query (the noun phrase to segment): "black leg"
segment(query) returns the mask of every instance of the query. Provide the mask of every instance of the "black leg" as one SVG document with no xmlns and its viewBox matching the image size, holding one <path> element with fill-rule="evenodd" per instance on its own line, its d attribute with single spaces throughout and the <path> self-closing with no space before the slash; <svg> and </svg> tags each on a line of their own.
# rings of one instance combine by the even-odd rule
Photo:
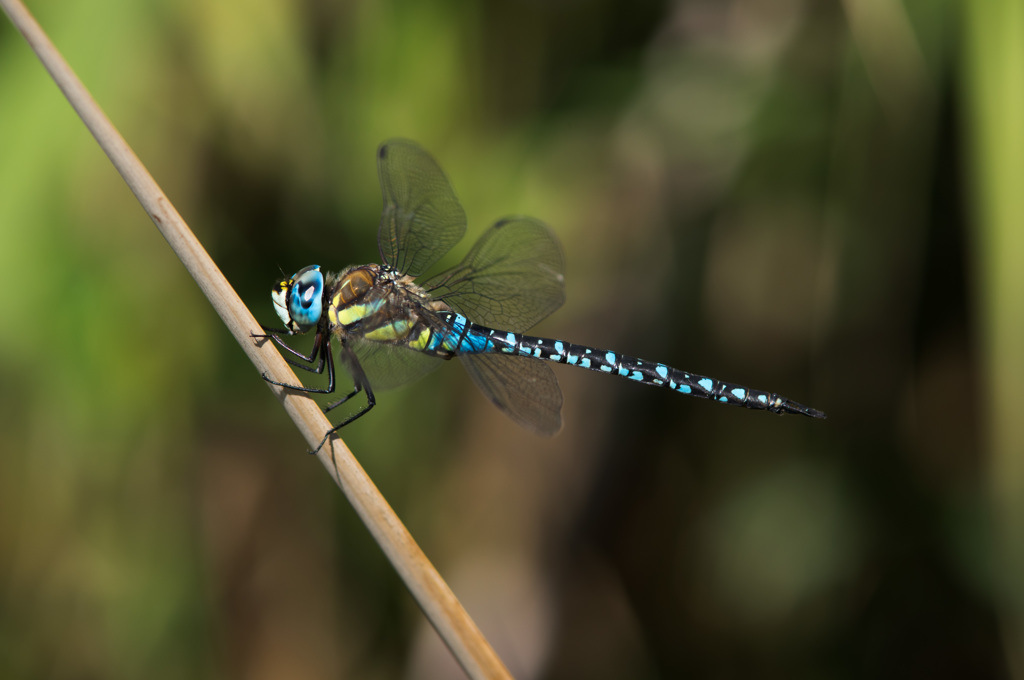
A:
<svg viewBox="0 0 1024 680">
<path fill-rule="evenodd" d="M 273 334 L 282 335 L 291 335 L 292 333 L 289 329 L 283 328 L 273 328 L 260 324 L 261 329 L 264 331 L 264 334 L 250 334 L 255 339 L 266 339 Z"/>
<path fill-rule="evenodd" d="M 375 405 L 375 396 L 363 370 L 357 358 L 350 348 L 343 343 L 340 355 L 355 383 L 354 390 L 343 398 L 323 408 L 325 413 L 346 402 L 360 392 L 365 392 L 367 397 L 367 403 L 355 413 L 348 416 L 340 423 L 329 430 L 315 449 L 308 453 L 316 454 L 333 434 L 343 427 L 356 420 L 370 411 Z M 331 381 L 333 386 L 333 360 L 329 355 L 328 360 L 328 369 L 331 376 Z"/>
<path fill-rule="evenodd" d="M 350 399 L 360 393 L 364 388 L 360 385 L 356 385 L 352 391 L 347 395 L 339 400 L 332 403 L 324 407 L 323 408 L 324 413 L 328 413 L 335 408 L 345 403 Z"/>
<path fill-rule="evenodd" d="M 319 363 L 316 369 L 298 364 L 284 357 L 289 364 L 318 374 L 322 372 L 324 364 L 326 363 L 329 377 L 329 382 L 326 389 L 308 388 L 302 385 L 293 385 L 272 380 L 265 373 L 261 376 L 269 383 L 304 393 L 330 394 L 335 391 L 335 377 L 333 359 L 330 346 L 330 336 L 318 332 L 311 355 L 307 357 L 297 352 L 275 336 L 269 336 L 297 356 L 310 363 L 316 359 L 319 353 Z"/>
<path fill-rule="evenodd" d="M 293 385 L 272 380 L 265 373 L 262 377 L 269 383 L 304 393 L 330 394 L 335 392 L 335 371 L 334 360 L 330 345 L 330 333 L 319 330 L 315 339 L 311 353 L 307 356 L 297 351 L 280 338 L 277 333 L 291 335 L 287 330 L 262 327 L 266 334 L 251 336 L 257 339 L 271 339 L 281 348 L 300 360 L 283 357 L 288 364 L 316 374 L 322 373 L 326 364 L 328 376 L 328 385 L 326 389 L 308 388 L 302 385 Z M 328 430 L 316 448 L 308 453 L 313 454 L 317 453 L 334 433 L 369 412 L 375 405 L 375 397 L 365 374 L 355 354 L 342 338 L 340 355 L 354 381 L 354 389 L 344 397 L 324 407 L 323 411 L 327 413 L 350 400 L 361 392 L 365 392 L 368 402 L 354 413 L 346 417 L 342 422 Z M 316 367 L 305 365 L 317 362 Z"/>
<path fill-rule="evenodd" d="M 312 373 L 319 374 L 323 372 L 325 353 L 320 351 L 323 337 L 319 332 L 316 337 L 312 351 L 308 357 L 300 353 L 286 343 L 280 338 L 276 336 L 270 336 L 275 342 L 279 346 L 300 359 L 303 363 L 298 362 L 284 356 L 285 361 L 294 367 L 302 369 Z M 304 365 L 315 361 L 318 353 L 319 355 L 319 361 L 317 366 L 313 367 Z"/>
<path fill-rule="evenodd" d="M 322 339 L 322 333 L 318 330 L 313 347 L 309 356 L 304 355 L 293 348 L 284 341 L 276 334 L 271 334 L 259 336 L 252 336 L 264 339 L 268 338 L 275 342 L 279 347 L 287 351 L 291 354 L 301 359 L 307 363 L 312 363 L 316 358 Z"/>
<path fill-rule="evenodd" d="M 320 450 L 330 437 L 334 433 L 367 413 L 375 406 L 375 400 L 372 394 L 367 389 L 368 402 L 359 411 L 347 417 L 339 424 L 328 430 L 319 444 L 315 449 L 308 452 L 312 455 L 315 454 Z M 358 393 L 357 389 L 353 394 Z"/>
<path fill-rule="evenodd" d="M 308 364 L 316 360 L 324 334 L 318 331 L 313 347 L 309 356 L 304 355 L 290 346 L 281 338 L 279 334 L 292 335 L 287 329 L 277 329 L 260 326 L 266 333 L 261 335 L 251 334 L 254 339 L 261 340 L 270 339 L 279 347 Z M 318 374 L 323 371 L 323 354 L 320 352 L 320 361 L 317 367 L 313 368 L 299 363 L 285 357 L 286 362 L 294 367 Z"/>
</svg>

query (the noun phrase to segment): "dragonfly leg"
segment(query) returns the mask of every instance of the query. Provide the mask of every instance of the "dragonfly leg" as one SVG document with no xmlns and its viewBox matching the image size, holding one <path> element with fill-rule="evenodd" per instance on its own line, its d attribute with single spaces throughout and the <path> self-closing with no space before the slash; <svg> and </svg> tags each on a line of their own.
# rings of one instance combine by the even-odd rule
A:
<svg viewBox="0 0 1024 680">
<path fill-rule="evenodd" d="M 357 384 L 351 392 L 342 398 L 322 408 L 322 410 L 326 413 L 345 403 L 354 396 L 363 391 L 363 387 Z"/>
<path fill-rule="evenodd" d="M 287 335 L 292 335 L 291 331 L 285 328 L 276 328 L 270 327 L 260 324 L 260 328 L 265 332 L 261 334 L 250 333 L 251 337 L 258 340 L 264 340 L 276 334 L 278 335 L 282 334 Z"/>
<path fill-rule="evenodd" d="M 265 341 L 268 339 L 272 340 L 279 348 L 283 349 L 307 363 L 311 363 L 315 360 L 319 348 L 320 334 L 318 333 L 316 341 L 312 350 L 309 356 L 304 355 L 293 348 L 282 339 L 279 335 L 292 335 L 291 331 L 284 329 L 271 328 L 261 325 L 261 329 L 266 332 L 262 334 L 251 333 L 250 336 L 257 341 Z M 286 358 L 291 365 L 312 370 L 307 367 L 304 367 Z"/>
<path fill-rule="evenodd" d="M 308 388 L 302 385 L 294 385 L 271 380 L 266 373 L 262 374 L 263 379 L 272 384 L 305 393 L 331 394 L 335 391 L 335 377 L 333 359 L 331 352 L 329 336 L 318 333 L 314 342 L 313 350 L 308 358 L 290 347 L 276 336 L 272 335 L 268 336 L 275 340 L 280 345 L 309 363 L 317 359 L 319 353 L 319 362 L 316 368 L 304 366 L 285 357 L 286 362 L 293 366 L 318 374 L 322 372 L 326 362 L 329 381 L 326 389 L 314 388 Z"/>
<path fill-rule="evenodd" d="M 349 347 L 343 344 L 341 354 L 355 383 L 354 389 L 347 395 L 341 399 L 323 408 L 325 413 L 343 404 L 360 392 L 365 392 L 367 397 L 367 403 L 356 412 L 346 417 L 343 421 L 326 432 L 323 438 L 316 448 L 308 453 L 316 454 L 334 433 L 369 412 L 375 405 L 375 397 L 364 372 L 355 355 Z M 334 381 L 334 372 L 333 359 L 328 356 L 328 368 L 332 385 Z"/>
<path fill-rule="evenodd" d="M 295 368 L 301 369 L 316 374 L 321 374 L 323 371 L 323 360 L 315 367 L 309 366 L 290 359 L 286 357 L 281 357 L 290 365 Z"/>
<path fill-rule="evenodd" d="M 322 339 L 323 335 L 317 334 L 311 354 L 307 357 L 291 347 L 280 338 L 276 336 L 270 336 L 278 346 L 286 350 L 300 359 L 303 363 L 291 359 L 287 356 L 283 357 L 288 364 L 294 367 L 316 374 L 322 374 L 324 367 L 324 358 L 326 353 L 320 351 Z M 315 361 L 318 353 L 319 355 L 319 361 L 316 367 L 305 365 Z"/>
<path fill-rule="evenodd" d="M 323 333 L 319 329 L 309 357 L 296 350 L 286 343 L 280 336 L 281 334 L 292 335 L 287 329 L 277 329 L 260 326 L 267 333 L 261 334 L 250 334 L 255 340 L 263 340 L 270 339 L 283 349 L 307 363 L 312 363 L 317 357 L 323 337 Z M 288 361 L 294 365 L 298 365 Z"/>
<path fill-rule="evenodd" d="M 367 389 L 368 402 L 361 409 L 347 417 L 340 423 L 328 430 L 319 444 L 314 450 L 308 451 L 311 455 L 315 454 L 320 450 L 330 437 L 334 433 L 367 413 L 375 406 L 375 400 L 371 392 Z M 331 406 L 339 405 L 350 397 L 348 397 Z M 353 396 L 361 390 L 356 389 L 350 396 Z"/>
</svg>

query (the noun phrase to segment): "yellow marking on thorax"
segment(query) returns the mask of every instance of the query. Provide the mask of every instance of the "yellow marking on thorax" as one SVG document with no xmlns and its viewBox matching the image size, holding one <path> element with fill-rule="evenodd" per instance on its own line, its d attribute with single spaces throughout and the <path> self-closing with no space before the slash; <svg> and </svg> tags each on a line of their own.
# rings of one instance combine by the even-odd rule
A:
<svg viewBox="0 0 1024 680">
<path fill-rule="evenodd" d="M 376 313 L 383 303 L 383 300 L 377 300 L 370 304 L 353 304 L 345 306 L 341 305 L 340 295 L 336 295 L 332 297 L 328 312 L 330 321 L 334 324 L 347 325 L 366 318 Z"/>
<path fill-rule="evenodd" d="M 364 339 L 381 342 L 392 341 L 398 340 L 404 338 L 409 332 L 412 324 L 407 320 L 398 320 L 381 326 L 363 335 Z"/>
</svg>

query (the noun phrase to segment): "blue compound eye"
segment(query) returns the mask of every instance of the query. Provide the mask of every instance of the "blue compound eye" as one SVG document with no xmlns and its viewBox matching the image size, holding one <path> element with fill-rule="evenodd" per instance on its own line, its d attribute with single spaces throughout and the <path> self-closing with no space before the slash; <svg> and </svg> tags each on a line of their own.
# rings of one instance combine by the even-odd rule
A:
<svg viewBox="0 0 1024 680">
<path fill-rule="evenodd" d="M 295 333 L 301 333 L 316 325 L 320 318 L 323 308 L 322 296 L 324 287 L 324 280 L 319 266 L 313 265 L 298 271 L 285 285 L 281 285 L 274 295 L 275 309 L 289 330 Z M 280 299 L 284 293 L 284 300 Z"/>
<path fill-rule="evenodd" d="M 322 313 L 322 296 L 324 285 L 324 279 L 319 267 L 315 265 L 305 268 L 296 274 L 289 294 L 288 303 L 289 311 L 294 322 L 301 327 L 310 327 L 316 325 Z"/>
</svg>

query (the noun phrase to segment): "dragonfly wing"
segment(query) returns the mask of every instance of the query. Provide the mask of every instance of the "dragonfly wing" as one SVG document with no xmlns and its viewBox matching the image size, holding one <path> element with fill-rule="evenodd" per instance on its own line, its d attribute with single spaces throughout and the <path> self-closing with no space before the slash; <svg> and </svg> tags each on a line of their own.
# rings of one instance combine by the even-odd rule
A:
<svg viewBox="0 0 1024 680">
<path fill-rule="evenodd" d="M 488 327 L 516 332 L 525 332 L 564 303 L 564 256 L 556 236 L 546 224 L 534 218 L 514 217 L 499 221 L 483 234 L 459 265 L 425 282 L 423 286 L 436 299 L 440 299 L 471 320 Z"/>
<path fill-rule="evenodd" d="M 561 427 L 561 416 L 562 394 L 554 373 L 548 365 L 537 359 L 501 354 L 473 354 L 460 356 L 461 361 L 475 383 L 491 401 L 521 426 L 546 436 L 553 436 Z"/>
<path fill-rule="evenodd" d="M 449 181 L 434 159 L 418 145 L 408 140 L 391 140 L 379 146 L 378 155 L 379 178 L 383 195 L 383 208 L 378 235 L 378 245 L 383 261 L 401 273 L 417 276 L 425 271 L 455 245 L 466 232 L 466 219 L 464 210 L 456 197 Z"/>
<path fill-rule="evenodd" d="M 439 367 L 443 362 L 441 358 L 403 347 L 353 338 L 349 340 L 369 383 L 375 391 L 390 389 L 413 381 Z"/>
</svg>

